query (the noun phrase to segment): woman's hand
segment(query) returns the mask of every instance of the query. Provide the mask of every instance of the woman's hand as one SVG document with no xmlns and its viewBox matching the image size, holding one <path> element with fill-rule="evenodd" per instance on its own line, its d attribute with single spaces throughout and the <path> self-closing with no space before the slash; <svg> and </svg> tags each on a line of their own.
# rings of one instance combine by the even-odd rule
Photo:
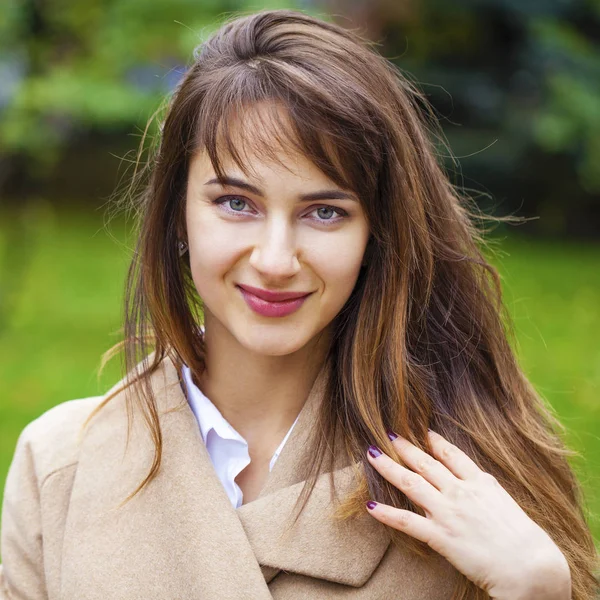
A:
<svg viewBox="0 0 600 600">
<path fill-rule="evenodd" d="M 415 446 L 407 440 L 390 432 L 389 436 L 402 459 L 410 468 L 405 468 L 374 446 L 369 447 L 368 458 L 373 467 L 387 480 L 425 510 L 425 517 L 410 511 L 372 502 L 366 503 L 370 513 L 381 522 L 424 542 L 444 557 L 469 579 L 495 599 L 526 600 L 571 600 L 571 580 L 569 567 L 565 557 L 546 532 L 527 515 L 492 475 L 483 471 L 462 451 L 437 433 L 430 432 L 430 440 L 435 458 Z"/>
</svg>

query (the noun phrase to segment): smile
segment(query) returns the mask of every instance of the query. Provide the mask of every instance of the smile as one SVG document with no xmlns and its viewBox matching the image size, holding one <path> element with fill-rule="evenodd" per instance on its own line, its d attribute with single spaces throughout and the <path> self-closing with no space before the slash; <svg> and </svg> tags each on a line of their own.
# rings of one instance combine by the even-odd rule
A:
<svg viewBox="0 0 600 600">
<path fill-rule="evenodd" d="M 267 300 L 252 293 L 247 287 L 243 287 L 237 286 L 248 306 L 256 313 L 262 316 L 269 317 L 284 317 L 294 312 L 300 308 L 304 302 L 312 293 L 311 292 L 299 297 L 277 301 Z"/>
</svg>

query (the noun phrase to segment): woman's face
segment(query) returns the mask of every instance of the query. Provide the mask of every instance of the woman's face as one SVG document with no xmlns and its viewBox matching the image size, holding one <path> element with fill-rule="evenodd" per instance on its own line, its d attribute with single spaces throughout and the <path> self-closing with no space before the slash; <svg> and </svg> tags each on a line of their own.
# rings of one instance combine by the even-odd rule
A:
<svg viewBox="0 0 600 600">
<path fill-rule="evenodd" d="M 215 180 L 216 176 L 206 154 L 198 153 L 190 163 L 186 202 L 186 222 L 192 278 L 205 307 L 205 324 L 207 336 L 219 330 L 253 353 L 275 356 L 290 354 L 304 347 L 332 322 L 352 292 L 359 273 L 369 234 L 367 221 L 358 199 L 347 190 L 340 189 L 313 164 L 301 155 L 287 155 L 281 158 L 290 171 L 272 163 L 265 163 L 254 157 L 251 165 L 257 177 L 248 180 L 232 161 L 223 163 L 227 176 L 238 181 L 223 185 Z M 272 302 L 259 298 L 241 288 L 247 286 L 273 292 L 295 292 L 309 295 L 300 301 Z M 302 198 L 318 194 L 318 198 Z"/>
</svg>

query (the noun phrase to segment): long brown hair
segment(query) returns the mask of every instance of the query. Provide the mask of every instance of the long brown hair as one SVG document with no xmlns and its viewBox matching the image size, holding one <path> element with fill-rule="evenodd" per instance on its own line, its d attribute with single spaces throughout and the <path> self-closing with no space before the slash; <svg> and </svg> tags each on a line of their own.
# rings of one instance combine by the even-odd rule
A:
<svg viewBox="0 0 600 600">
<path fill-rule="evenodd" d="M 167 104 L 158 140 L 145 169 L 135 174 L 127 200 L 138 215 L 137 245 L 127 277 L 123 342 L 106 353 L 103 362 L 124 348 L 126 387 L 134 385 L 129 411 L 140 410 L 152 434 L 156 449 L 153 467 L 133 495 L 153 479 L 160 467 L 162 440 L 157 410 L 149 378 L 166 356 L 200 374 L 206 352 L 197 328 L 202 321 L 202 304 L 191 278 L 188 256 L 179 257 L 177 241 L 185 236 L 185 195 L 189 161 L 199 149 L 206 149 L 218 176 L 224 175 L 220 160 L 225 152 L 247 173 L 241 152 L 249 148 L 274 160 L 285 147 L 299 149 L 334 182 L 357 193 L 367 214 L 371 235 L 367 250 L 368 260 L 346 305 L 335 319 L 329 357 L 333 363 L 317 428 L 322 430 L 301 496 L 305 504 L 326 459 L 333 460 L 331 440 L 342 439 L 346 455 L 363 467 L 356 492 L 345 498 L 337 517 L 351 518 L 364 512 L 364 502 L 371 498 L 423 514 L 423 510 L 375 472 L 366 459 L 365 447 L 372 442 L 399 460 L 385 432 L 390 427 L 430 453 L 426 430 L 431 427 L 469 454 L 482 469 L 492 474 L 530 516 L 551 536 L 571 565 L 574 600 L 590 600 L 597 589 L 597 554 L 583 509 L 584 495 L 566 458 L 577 455 L 560 439 L 565 429 L 525 377 L 509 344 L 515 330 L 503 303 L 499 274 L 486 259 L 483 221 L 520 221 L 515 217 L 484 217 L 467 194 L 452 183 L 439 162 L 440 148 L 447 149 L 433 110 L 414 83 L 356 32 L 297 11 L 276 10 L 229 17 L 219 30 L 197 48 L 191 65 Z M 236 146 L 226 125 L 260 102 L 285 107 L 287 119 L 279 119 L 275 110 L 262 135 Z M 427 545 L 393 529 L 393 542 L 425 555 L 434 553 Z M 487 594 L 461 576 L 453 598 L 487 598 Z M 115 390 L 98 408 L 115 396 Z"/>
</svg>

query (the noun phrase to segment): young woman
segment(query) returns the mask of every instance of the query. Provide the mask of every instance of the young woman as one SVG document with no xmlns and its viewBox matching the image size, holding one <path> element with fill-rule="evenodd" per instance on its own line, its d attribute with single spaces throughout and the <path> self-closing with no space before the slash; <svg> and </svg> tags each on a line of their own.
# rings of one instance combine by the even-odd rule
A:
<svg viewBox="0 0 600 600">
<path fill-rule="evenodd" d="M 19 599 L 282 599 L 331 598 L 592 600 L 597 589 L 597 553 L 582 509 L 583 499 L 556 421 L 521 371 L 509 344 L 498 274 L 481 253 L 482 238 L 465 200 L 451 184 L 436 159 L 432 136 L 437 126 L 423 98 L 401 73 L 357 34 L 299 12 L 278 9 L 230 19 L 200 49 L 169 104 L 158 146 L 136 206 L 140 218 L 139 237 L 128 277 L 125 312 L 125 377 L 104 396 L 66 401 L 29 424 L 21 434 L 6 485 L 2 527 L 1 598 Z"/>
</svg>

